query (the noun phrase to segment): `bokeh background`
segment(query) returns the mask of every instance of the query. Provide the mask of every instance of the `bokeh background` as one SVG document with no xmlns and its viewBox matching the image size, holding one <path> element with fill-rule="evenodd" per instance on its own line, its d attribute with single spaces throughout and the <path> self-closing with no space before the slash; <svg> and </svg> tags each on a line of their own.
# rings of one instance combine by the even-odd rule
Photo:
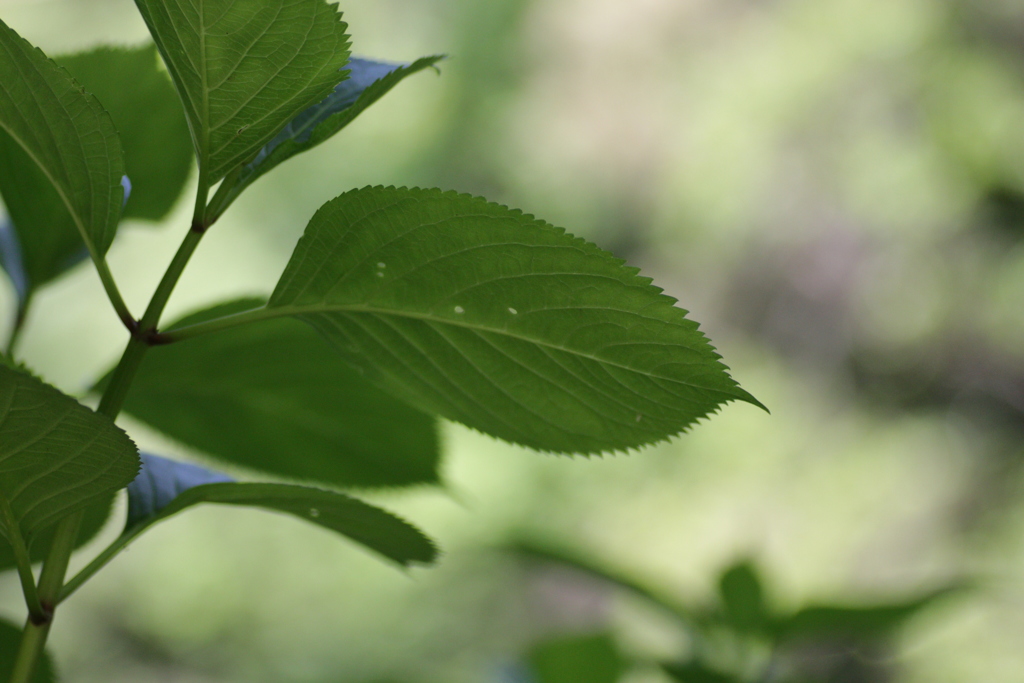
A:
<svg viewBox="0 0 1024 683">
<path fill-rule="evenodd" d="M 437 538 L 446 552 L 438 567 L 402 572 L 321 530 L 255 511 L 202 508 L 149 532 L 62 609 L 51 642 L 65 682 L 497 683 L 511 679 L 522 653 L 551 635 L 609 628 L 626 653 L 650 661 L 686 649 L 686 635 L 642 599 L 562 570 L 530 566 L 496 548 L 525 535 L 579 550 L 688 604 L 710 604 L 721 569 L 744 557 L 758 562 L 773 604 L 784 611 L 812 602 L 896 601 L 968 576 L 975 587 L 920 612 L 897 632 L 877 679 L 903 682 L 1020 681 L 1024 676 L 1024 45 L 1024 5 L 1010 0 L 345 0 L 355 54 L 397 60 L 447 52 L 441 73 L 410 78 L 337 137 L 275 171 L 242 197 L 206 239 L 171 301 L 168 317 L 237 295 L 269 292 L 310 216 L 323 202 L 356 185 L 405 184 L 459 189 L 524 209 L 588 238 L 639 266 L 698 319 L 740 382 L 773 411 L 734 404 L 681 439 L 631 454 L 590 459 L 543 456 L 445 424 L 444 488 L 369 493 Z M 85 264 L 39 295 L 20 348 L 25 361 L 65 391 L 80 393 L 118 357 L 125 335 Z M 50 54 L 146 40 L 146 29 L 130 0 L 0 0 L 0 17 Z M 164 226 L 126 224 L 108 259 L 133 310 L 143 307 L 187 225 L 192 198 L 186 195 Z M 125 427 L 149 450 L 202 462 L 202 457 L 124 420 Z M 0 614 L 19 621 L 23 613 L 15 575 L 0 575 Z M 653 667 L 637 665 L 622 679 L 633 683 L 667 681 Z M 13 309 L 13 293 L 3 281 L 0 312 Z"/>
</svg>

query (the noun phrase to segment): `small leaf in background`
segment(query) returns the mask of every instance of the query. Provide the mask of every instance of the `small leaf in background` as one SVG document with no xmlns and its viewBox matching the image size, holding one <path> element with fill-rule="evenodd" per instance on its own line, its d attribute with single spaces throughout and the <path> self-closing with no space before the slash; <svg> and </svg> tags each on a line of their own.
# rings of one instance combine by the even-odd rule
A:
<svg viewBox="0 0 1024 683">
<path fill-rule="evenodd" d="M 725 571 L 719 579 L 719 592 L 722 602 L 725 617 L 728 623 L 738 630 L 744 632 L 762 632 L 769 626 L 771 616 L 766 606 L 764 592 L 756 568 L 752 562 L 744 561 L 736 564 Z"/>
<path fill-rule="evenodd" d="M 157 221 L 166 216 L 182 192 L 191 167 L 193 156 L 189 143 L 189 132 L 180 101 L 167 75 L 159 66 L 156 47 L 150 44 L 136 48 L 100 47 L 84 52 L 54 58 L 89 92 L 95 95 L 111 115 L 124 151 L 125 167 L 132 189 L 123 213 L 124 217 Z"/>
<path fill-rule="evenodd" d="M 192 464 L 180 462 L 146 453 L 140 453 L 142 466 L 138 475 L 127 488 L 128 502 L 128 510 L 125 526 L 127 530 L 155 515 L 161 510 L 171 504 L 176 497 L 188 489 L 205 484 L 218 483 L 229 483 L 235 481 L 230 476 Z"/>
<path fill-rule="evenodd" d="M 351 57 L 346 66 L 350 73 L 348 78 L 335 86 L 333 92 L 320 102 L 308 108 L 293 119 L 269 142 L 261 149 L 254 159 L 240 169 L 238 175 L 228 178 L 229 189 L 222 198 L 219 193 L 213 211 L 217 215 L 255 180 L 290 157 L 313 148 L 334 135 L 346 126 L 363 111 L 386 94 L 406 77 L 436 64 L 444 56 L 437 55 L 421 58 L 410 64 L 398 64 Z"/>
<path fill-rule="evenodd" d="M 680 683 L 742 683 L 743 679 L 712 669 L 697 661 L 692 660 L 684 663 L 662 663 L 662 670 L 674 680 Z"/>
<path fill-rule="evenodd" d="M 184 489 L 162 508 L 154 505 L 148 517 L 137 516 L 124 536 L 135 537 L 147 528 L 191 506 L 203 503 L 215 503 L 255 507 L 287 513 L 339 533 L 404 566 L 431 563 L 436 559 L 437 551 L 433 543 L 415 527 L 386 511 L 343 494 L 307 487 L 281 484 L 233 483 L 208 483 Z M 194 471 L 183 474 L 176 464 L 149 471 L 142 487 L 155 485 L 165 489 L 183 486 Z M 150 497 L 146 503 L 163 503 L 164 497 Z M 152 482 L 153 477 L 170 477 L 172 482 Z"/>
<path fill-rule="evenodd" d="M 421 410 L 434 412 L 505 440 L 548 451 L 593 453 L 635 447 L 672 437 L 730 400 L 757 401 L 737 386 L 700 330 L 670 298 L 606 251 L 529 216 L 477 198 L 434 190 L 373 187 L 348 192 L 324 205 L 311 220 L 267 306 L 310 323 L 370 379 Z"/>
<path fill-rule="evenodd" d="M 93 539 L 103 527 L 110 517 L 114 498 L 112 494 L 96 503 L 90 504 L 85 510 L 75 547 L 80 548 Z M 33 562 L 42 562 L 49 550 L 55 527 L 51 526 L 36 533 L 29 550 L 30 557 Z M 0 572 L 16 567 L 16 560 L 10 544 L 0 535 Z"/>
<path fill-rule="evenodd" d="M 122 208 L 124 165 L 120 142 L 110 117 L 96 98 L 86 92 L 64 71 L 0 20 L 0 119 L 0 190 L 14 225 L 18 226 L 24 271 L 31 287 L 55 276 L 72 256 L 66 235 L 45 222 L 66 213 L 95 259 L 101 259 L 114 239 Z"/>
<path fill-rule="evenodd" d="M 128 485 L 138 473 L 139 460 L 134 442 L 108 418 L 99 415 L 29 374 L 0 365 L 0 503 L 9 507 L 18 528 L 10 528 L 0 520 L 0 535 L 21 534 L 28 546 L 36 533 L 75 511 L 106 500 L 114 492 Z"/>
<path fill-rule="evenodd" d="M 247 162 L 294 117 L 329 94 L 334 86 L 346 76 L 341 70 L 348 59 L 348 37 L 336 6 L 323 0 L 267 0 L 259 3 L 240 0 L 135 0 L 181 96 L 191 127 L 196 152 L 211 184 L 236 167 Z"/>
<path fill-rule="evenodd" d="M 4 620 L 0 620 L 0 681 L 8 681 L 11 675 L 19 648 L 22 633 L 22 629 Z M 48 653 L 44 652 L 37 665 L 31 683 L 53 683 L 57 680 L 55 676 L 51 658 Z"/>
<path fill-rule="evenodd" d="M 789 617 L 778 620 L 775 627 L 776 637 L 780 642 L 834 638 L 865 640 L 887 638 L 913 616 L 942 599 L 962 590 L 963 585 L 950 585 L 916 598 L 899 603 L 864 606 L 815 606 L 805 607 Z"/>
<path fill-rule="evenodd" d="M 601 633 L 582 636 L 566 637 L 546 641 L 534 647 L 528 655 L 528 664 L 533 673 L 536 683 L 617 683 L 624 672 L 625 665 L 614 639 L 610 634 Z"/>
<path fill-rule="evenodd" d="M 438 482 L 439 448 L 436 419 L 404 404 L 366 381 L 311 329 L 294 320 L 276 319 L 233 328 L 179 343 L 153 348 L 140 368 L 124 405 L 127 412 L 179 441 L 225 461 L 266 472 L 341 486 L 391 486 Z M 188 317 L 170 327 L 186 325 L 261 306 L 262 300 L 251 299 L 218 306 Z"/>
</svg>

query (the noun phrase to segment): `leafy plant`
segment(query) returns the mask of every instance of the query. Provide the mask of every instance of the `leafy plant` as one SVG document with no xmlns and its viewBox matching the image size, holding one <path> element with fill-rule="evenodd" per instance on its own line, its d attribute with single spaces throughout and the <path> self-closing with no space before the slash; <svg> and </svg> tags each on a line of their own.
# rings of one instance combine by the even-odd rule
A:
<svg viewBox="0 0 1024 683">
<path fill-rule="evenodd" d="M 433 562 L 434 544 L 411 525 L 377 508 L 332 490 L 281 483 L 241 483 L 217 472 L 139 452 L 114 420 L 122 410 L 212 457 L 272 475 L 318 481 L 333 487 L 377 487 L 438 482 L 437 415 L 511 442 L 558 453 L 596 453 L 634 448 L 676 435 L 729 400 L 757 401 L 737 385 L 695 323 L 645 278 L 606 252 L 533 217 L 474 197 L 437 190 L 372 186 L 343 193 L 316 212 L 269 299 L 220 303 L 167 326 L 161 318 L 178 279 L 205 234 L 245 189 L 274 167 L 336 134 L 404 78 L 438 64 L 440 55 L 401 65 L 350 57 L 346 25 L 335 7 L 321 0 L 136 0 L 155 43 L 134 49 L 104 48 L 51 60 L 0 20 L 0 190 L 10 218 L 0 230 L 0 261 L 18 295 L 11 336 L 0 372 L 0 568 L 15 568 L 29 609 L 24 630 L 0 624 L 1 673 L 13 683 L 53 680 L 44 647 L 56 607 L 147 528 L 192 505 L 207 503 L 254 506 L 293 515 L 346 536 L 400 565 Z M 35 292 L 88 257 L 129 337 L 120 362 L 94 385 L 99 405 L 94 412 L 18 365 L 13 354 Z M 180 246 L 141 317 L 129 310 L 105 259 L 122 218 L 161 220 L 177 200 L 190 170 L 188 139 L 199 167 L 194 212 Z M 115 492 L 126 487 L 129 502 L 124 533 L 74 577 L 64 578 L 70 554 L 104 524 Z"/>
<path fill-rule="evenodd" d="M 956 582 L 908 599 L 872 604 L 808 605 L 793 612 L 774 608 L 756 564 L 744 559 L 724 569 L 719 577 L 717 601 L 710 605 L 687 605 L 627 575 L 564 546 L 530 540 L 512 544 L 510 551 L 529 562 L 561 564 L 638 595 L 670 614 L 688 636 L 689 652 L 671 661 L 645 662 L 634 658 L 633 665 L 653 665 L 679 683 L 741 683 L 748 680 L 769 683 L 828 683 L 852 680 L 873 680 L 887 667 L 893 635 L 913 616 L 967 586 Z M 587 680 L 617 680 L 630 664 L 610 632 L 597 632 L 539 642 L 525 657 L 529 683 L 557 683 Z"/>
</svg>

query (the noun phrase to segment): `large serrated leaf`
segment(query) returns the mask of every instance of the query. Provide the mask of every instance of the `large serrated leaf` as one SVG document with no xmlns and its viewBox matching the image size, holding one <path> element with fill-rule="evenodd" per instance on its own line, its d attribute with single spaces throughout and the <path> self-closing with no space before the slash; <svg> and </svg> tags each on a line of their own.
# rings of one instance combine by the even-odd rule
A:
<svg viewBox="0 0 1024 683">
<path fill-rule="evenodd" d="M 267 306 L 272 312 L 297 316 L 315 327 L 367 376 L 411 404 L 507 440 L 540 449 L 561 452 L 596 452 L 631 448 L 668 438 L 730 400 L 757 401 L 737 386 L 702 333 L 675 302 L 608 253 L 528 215 L 469 196 L 430 190 L 373 187 L 351 191 L 324 205 L 311 220 Z"/>
<path fill-rule="evenodd" d="M 16 225 L 38 223 L 34 218 L 21 219 L 39 202 L 46 202 L 45 210 L 58 213 L 65 210 L 95 260 L 101 260 L 114 238 L 122 206 L 124 165 L 120 142 L 111 119 L 95 97 L 87 93 L 61 68 L 0 21 L 0 125 L 0 190 Z M 62 238 L 56 253 L 47 248 L 36 255 L 24 244 L 22 251 L 26 272 L 33 278 L 37 268 L 53 277 L 53 270 L 62 268 L 67 257 L 66 240 Z M 46 194 L 37 194 L 35 190 L 41 178 L 45 178 Z"/>
<path fill-rule="evenodd" d="M 23 630 L 6 621 L 0 619 L 0 681 L 8 681 L 12 672 L 20 645 Z M 31 679 L 31 683 L 52 683 L 57 680 L 55 676 L 51 658 L 48 653 L 44 652 L 42 657 L 38 663 Z"/>
<path fill-rule="evenodd" d="M 138 471 L 139 461 L 135 444 L 110 419 L 95 413 L 64 394 L 26 373 L 0 365 L 0 506 L 4 513 L 0 519 L 0 535 L 8 539 L 19 533 L 29 544 L 36 533 L 71 513 L 103 501 L 111 494 L 131 482 Z M 6 521 L 13 519 L 14 528 Z"/>
<path fill-rule="evenodd" d="M 326 97 L 346 73 L 340 71 L 349 57 L 345 22 L 341 22 L 337 7 L 322 0 L 135 0 L 138 7 L 162 55 L 182 99 L 190 126 L 197 155 L 208 182 L 214 183 L 238 165 L 248 162 L 279 130 L 303 110 Z"/>
<path fill-rule="evenodd" d="M 147 454 L 143 456 L 143 467 L 137 479 L 129 486 L 130 512 L 122 541 L 134 538 L 150 526 L 194 505 L 205 503 L 215 503 L 255 507 L 287 513 L 341 534 L 400 564 L 431 563 L 438 553 L 432 542 L 415 527 L 386 511 L 343 494 L 309 487 L 279 484 L 233 483 L 224 475 L 190 465 Z"/>
<path fill-rule="evenodd" d="M 154 349 L 139 370 L 125 404 L 126 411 L 176 439 L 220 459 L 265 472 L 341 486 L 395 486 L 438 481 L 439 446 L 435 419 L 397 400 L 360 377 L 317 333 L 297 321 L 277 318 Z M 263 305 L 263 300 L 242 300 L 208 309 L 179 321 L 170 329 Z"/>
<path fill-rule="evenodd" d="M 348 78 L 337 85 L 329 96 L 298 115 L 261 149 L 254 159 L 240 168 L 238 172 L 225 180 L 226 191 L 219 191 L 213 211 L 217 216 L 251 183 L 290 157 L 313 148 L 336 134 L 405 78 L 417 72 L 435 65 L 444 56 L 436 55 L 421 58 L 410 64 L 399 64 L 352 57 L 346 66 L 350 73 Z"/>
</svg>

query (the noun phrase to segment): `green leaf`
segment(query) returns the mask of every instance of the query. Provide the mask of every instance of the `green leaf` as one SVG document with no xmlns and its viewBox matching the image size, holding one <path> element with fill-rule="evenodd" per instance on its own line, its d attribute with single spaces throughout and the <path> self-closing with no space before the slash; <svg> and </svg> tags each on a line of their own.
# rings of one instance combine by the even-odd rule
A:
<svg viewBox="0 0 1024 683">
<path fill-rule="evenodd" d="M 258 178 L 290 157 L 313 148 L 337 133 L 371 105 L 382 97 L 406 77 L 434 65 L 445 57 L 437 55 L 421 58 L 408 65 L 383 62 L 352 57 L 346 66 L 350 73 L 348 78 L 337 85 L 326 98 L 301 113 L 291 121 L 269 142 L 262 148 L 253 160 L 238 169 L 237 174 L 225 180 L 225 187 L 218 191 L 213 210 L 214 215 L 218 215 L 247 187 Z"/>
<path fill-rule="evenodd" d="M 345 74 L 341 70 L 349 57 L 345 22 L 341 22 L 337 7 L 322 0 L 266 0 L 258 3 L 245 0 L 135 0 L 162 56 L 184 104 L 200 166 L 211 184 L 233 169 L 247 162 L 295 116 L 328 95 Z"/>
<path fill-rule="evenodd" d="M 20 645 L 22 630 L 6 621 L 0 619 L 0 681 L 8 681 L 11 675 Z M 52 661 L 48 653 L 44 652 L 43 657 L 39 660 L 32 678 L 32 683 L 52 683 L 56 681 Z"/>
<path fill-rule="evenodd" d="M 96 95 L 110 114 L 120 137 L 124 152 L 126 172 L 131 182 L 131 193 L 124 208 L 124 217 L 157 221 L 166 216 L 182 192 L 192 163 L 192 155 L 188 145 L 189 130 L 180 101 L 167 75 L 159 66 L 156 48 L 150 44 L 136 48 L 100 47 L 89 51 L 55 58 L 86 90 Z"/>
<path fill-rule="evenodd" d="M 191 163 L 191 153 L 188 148 L 188 128 L 178 99 L 168 78 L 158 67 L 155 46 L 130 49 L 104 47 L 55 59 L 90 93 L 97 95 L 110 112 L 124 148 L 126 171 L 131 180 L 131 192 L 123 216 L 155 220 L 164 217 L 182 191 Z M 23 303 L 32 291 L 52 280 L 88 256 L 75 220 L 63 203 L 56 188 L 28 153 L 8 135 L 0 133 L 0 188 L 13 220 L 0 236 L 0 263 L 10 276 Z"/>
<path fill-rule="evenodd" d="M 757 401 L 735 384 L 695 322 L 634 269 L 591 244 L 522 213 L 466 195 L 429 190 L 374 187 L 349 192 L 325 204 L 311 220 L 268 304 L 269 312 L 296 316 L 314 326 L 369 378 L 415 406 L 507 440 L 540 449 L 561 452 L 596 452 L 636 447 L 673 436 L 731 399 Z"/>
<path fill-rule="evenodd" d="M 745 632 L 760 632 L 767 628 L 771 620 L 771 616 L 765 603 L 763 588 L 754 565 L 748 561 L 743 561 L 727 569 L 720 578 L 719 591 L 723 606 L 726 620 L 737 630 Z"/>
<path fill-rule="evenodd" d="M 534 648 L 529 655 L 528 660 L 537 683 L 617 683 L 625 670 L 625 666 L 614 639 L 610 634 L 600 633 L 556 639 L 544 642 Z"/>
<path fill-rule="evenodd" d="M 191 506 L 203 503 L 215 503 L 256 507 L 290 514 L 343 535 L 404 566 L 415 563 L 426 564 L 436 560 L 437 550 L 433 543 L 415 527 L 386 511 L 340 493 L 300 486 L 280 484 L 232 483 L 210 483 L 187 488 L 150 516 L 137 518 L 136 524 L 125 531 L 126 536 L 134 537 L 149 527 Z M 145 472 L 141 476 L 148 478 L 149 474 Z"/>
<path fill-rule="evenodd" d="M 0 244 L 0 264 L 8 274 L 22 303 L 26 302 L 34 290 L 52 280 L 88 257 L 88 251 L 82 240 L 75 221 L 62 202 L 58 192 L 32 159 L 11 137 L 0 131 L 0 190 L 12 219 L 3 227 L 4 235 Z"/>
<path fill-rule="evenodd" d="M 91 504 L 86 508 L 75 547 L 80 548 L 92 540 L 99 532 L 109 519 L 114 498 L 112 494 L 98 502 Z M 32 562 L 42 562 L 49 550 L 56 527 L 52 526 L 37 532 L 29 549 L 29 554 Z M 11 546 L 0 535 L 0 572 L 16 567 L 16 560 Z"/>
<path fill-rule="evenodd" d="M 29 545 L 35 534 L 71 513 L 106 500 L 114 492 L 132 482 L 138 470 L 139 460 L 135 445 L 111 420 L 94 412 L 30 375 L 4 366 L 0 366 L 0 506 L 4 514 L 0 516 L 0 533 L 10 541 L 18 533 Z"/>
<path fill-rule="evenodd" d="M 776 637 L 780 642 L 798 640 L 810 640 L 830 638 L 849 638 L 862 640 L 886 638 L 913 616 L 941 599 L 965 588 L 958 584 L 944 587 L 910 600 L 901 603 L 858 606 L 811 606 L 803 608 L 791 616 L 777 621 L 775 628 Z"/>
<path fill-rule="evenodd" d="M 710 668 L 696 660 L 692 660 L 684 663 L 661 663 L 662 670 L 674 680 L 680 683 L 740 683 L 743 679 Z"/>
<path fill-rule="evenodd" d="M 95 261 L 100 262 L 114 238 L 122 206 L 124 166 L 120 142 L 109 115 L 94 96 L 86 92 L 64 71 L 0 20 L 0 140 L 0 189 L 13 221 L 25 235 L 26 226 L 39 226 L 49 212 L 58 217 L 65 210 Z M 20 246 L 30 284 L 39 284 L 65 266 L 69 243 L 59 230 L 55 234 L 35 235 Z M 39 193 L 40 183 L 51 191 Z M 38 239 L 43 247 L 29 246 Z M 35 207 L 38 202 L 47 204 L 40 209 Z"/>
<path fill-rule="evenodd" d="M 126 411 L 176 439 L 223 460 L 270 473 L 344 486 L 389 486 L 438 482 L 439 446 L 435 419 L 398 401 L 366 381 L 340 358 L 314 331 L 294 320 L 277 318 L 153 349 L 139 369 L 125 404 Z M 213 308 L 183 319 L 171 329 L 262 305 L 262 300 L 243 300 Z"/>
</svg>

